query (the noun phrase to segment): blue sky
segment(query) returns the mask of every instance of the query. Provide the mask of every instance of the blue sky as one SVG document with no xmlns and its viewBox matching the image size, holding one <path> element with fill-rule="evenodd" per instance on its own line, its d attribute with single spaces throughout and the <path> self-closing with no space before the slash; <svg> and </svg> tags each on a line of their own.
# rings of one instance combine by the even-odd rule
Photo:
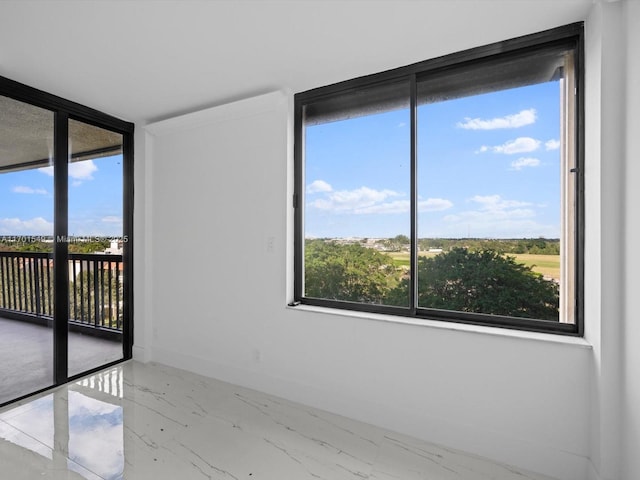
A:
<svg viewBox="0 0 640 480">
<path fill-rule="evenodd" d="M 70 163 L 69 168 L 69 236 L 122 236 L 122 156 L 118 155 L 109 157 Z M 53 235 L 53 173 L 52 166 L 34 169 L 0 174 L 0 235 L 29 236 Z"/>
<path fill-rule="evenodd" d="M 512 238 L 535 237 L 560 238 L 560 98 L 559 81 L 418 106 L 418 237 L 478 238 Z M 305 237 L 392 237 L 399 234 L 410 235 L 410 219 L 409 110 L 399 110 L 307 127 L 306 136 L 305 182 L 306 188 Z"/>
</svg>

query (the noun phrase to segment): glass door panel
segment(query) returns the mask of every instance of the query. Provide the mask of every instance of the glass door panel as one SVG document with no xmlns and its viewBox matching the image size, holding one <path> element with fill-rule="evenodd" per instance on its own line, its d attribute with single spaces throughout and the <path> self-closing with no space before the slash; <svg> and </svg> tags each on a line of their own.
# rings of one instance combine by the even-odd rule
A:
<svg viewBox="0 0 640 480">
<path fill-rule="evenodd" d="M 69 123 L 68 235 L 69 267 L 69 359 L 68 376 L 73 376 L 123 358 L 124 297 L 123 292 L 124 271 L 123 250 L 127 241 L 123 232 L 123 135 L 73 119 Z"/>
<path fill-rule="evenodd" d="M 54 147 L 54 112 L 0 95 L 0 405 L 9 401 L 53 385 L 53 314 L 54 290 L 52 253 L 54 241 L 54 196 L 52 163 Z"/>
</svg>

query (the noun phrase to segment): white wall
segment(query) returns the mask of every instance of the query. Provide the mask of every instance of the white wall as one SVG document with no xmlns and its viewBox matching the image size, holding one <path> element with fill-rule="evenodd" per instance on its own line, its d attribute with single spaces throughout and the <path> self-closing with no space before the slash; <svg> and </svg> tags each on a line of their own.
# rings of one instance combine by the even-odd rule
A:
<svg viewBox="0 0 640 480">
<path fill-rule="evenodd" d="M 639 204 L 638 185 L 640 174 L 637 163 L 640 146 L 638 135 L 640 125 L 636 116 L 640 103 L 635 86 L 640 84 L 640 61 L 637 54 L 640 44 L 640 4 L 634 1 L 596 3 L 587 21 L 586 68 L 587 72 L 586 154 L 587 196 L 587 256 L 586 275 L 588 280 L 586 338 L 593 346 L 593 377 L 591 385 L 590 479 L 640 479 L 640 357 L 637 345 L 640 338 L 635 303 L 638 292 L 637 266 L 639 262 L 635 239 L 640 230 L 635 206 Z"/>
<path fill-rule="evenodd" d="M 620 479 L 621 451 L 621 418 L 620 414 L 621 364 L 620 345 L 623 310 L 622 295 L 623 240 L 624 164 L 623 127 L 624 83 L 624 58 L 619 49 L 624 45 L 620 3 L 596 3 L 586 23 L 586 58 L 585 65 L 586 87 L 585 137 L 586 243 L 585 270 L 586 283 L 585 300 L 585 338 L 593 345 L 590 426 L 590 478 L 603 479 Z"/>
<path fill-rule="evenodd" d="M 603 389 L 600 376 L 601 364 L 599 360 L 602 318 L 602 300 L 601 295 L 602 275 L 601 252 L 602 248 L 601 235 L 601 165 L 600 159 L 601 141 L 601 123 L 600 101 L 602 61 L 602 10 L 596 5 L 589 17 L 585 30 L 585 117 L 585 194 L 585 211 L 590 212 L 585 227 L 585 278 L 590 280 L 585 285 L 585 338 L 594 348 L 591 360 L 592 378 L 589 395 L 590 403 L 590 417 L 589 480 L 598 480 L 601 466 L 600 438 L 601 440 L 600 393 Z"/>
<path fill-rule="evenodd" d="M 627 1 L 622 15 L 626 20 L 626 128 L 625 133 L 626 181 L 625 222 L 626 232 L 624 249 L 626 262 L 625 275 L 625 312 L 623 330 L 624 343 L 622 349 L 623 354 L 622 373 L 622 413 L 624 428 L 622 447 L 624 458 L 622 465 L 622 479 L 640 479 L 640 318 L 637 300 L 640 289 L 640 250 L 637 245 L 640 234 L 640 215 L 638 211 L 640 204 L 640 122 L 638 115 L 640 108 L 640 2 Z"/>
<path fill-rule="evenodd" d="M 152 172 L 153 162 L 143 160 L 152 158 L 152 142 L 148 141 L 149 135 L 142 129 L 137 128 L 135 132 L 134 143 L 134 240 L 134 306 L 133 310 L 134 324 L 134 340 L 133 353 L 134 357 L 142 361 L 150 361 L 148 356 L 152 339 L 150 332 L 152 301 L 151 289 L 152 283 L 152 270 L 151 266 L 153 246 L 150 228 L 152 216 L 151 212 Z"/>
</svg>

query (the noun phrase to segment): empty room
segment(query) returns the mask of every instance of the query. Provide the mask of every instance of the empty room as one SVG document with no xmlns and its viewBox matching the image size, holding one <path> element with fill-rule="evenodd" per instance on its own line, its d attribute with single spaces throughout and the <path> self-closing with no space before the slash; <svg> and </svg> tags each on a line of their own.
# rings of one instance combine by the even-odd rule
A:
<svg viewBox="0 0 640 480">
<path fill-rule="evenodd" d="M 640 106 L 640 2 L 633 0 L 60 0 L 0 1 L 0 479 L 171 479 L 634 480 L 640 477 L 640 327 L 634 319 L 640 257 L 633 238 L 640 230 L 639 204 Z"/>
</svg>

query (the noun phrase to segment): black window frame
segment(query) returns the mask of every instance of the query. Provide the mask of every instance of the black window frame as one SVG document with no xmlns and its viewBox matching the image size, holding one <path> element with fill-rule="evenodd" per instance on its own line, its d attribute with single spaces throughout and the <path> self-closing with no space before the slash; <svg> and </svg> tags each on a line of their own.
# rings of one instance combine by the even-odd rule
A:
<svg viewBox="0 0 640 480">
<path fill-rule="evenodd" d="M 406 66 L 294 94 L 294 190 L 293 195 L 294 225 L 294 299 L 290 305 L 307 305 L 380 314 L 396 315 L 419 320 L 432 320 L 574 336 L 583 336 L 584 332 L 584 128 L 584 22 L 579 22 L 427 60 Z M 575 66 L 575 115 L 573 119 L 575 130 L 575 167 L 571 172 L 575 174 L 574 207 L 575 222 L 574 251 L 574 281 L 575 293 L 573 297 L 574 324 L 507 316 L 418 308 L 416 302 L 417 287 L 416 270 L 417 265 L 416 188 L 415 172 L 417 163 L 416 141 L 417 109 L 417 80 L 439 72 L 503 58 L 520 58 L 542 49 L 562 47 L 573 49 Z M 411 86 L 410 108 L 411 130 L 411 270 L 410 307 L 401 307 L 305 297 L 303 292 L 304 278 L 304 151 L 304 109 L 306 105 L 372 86 L 388 84 L 408 79 Z"/>
</svg>

